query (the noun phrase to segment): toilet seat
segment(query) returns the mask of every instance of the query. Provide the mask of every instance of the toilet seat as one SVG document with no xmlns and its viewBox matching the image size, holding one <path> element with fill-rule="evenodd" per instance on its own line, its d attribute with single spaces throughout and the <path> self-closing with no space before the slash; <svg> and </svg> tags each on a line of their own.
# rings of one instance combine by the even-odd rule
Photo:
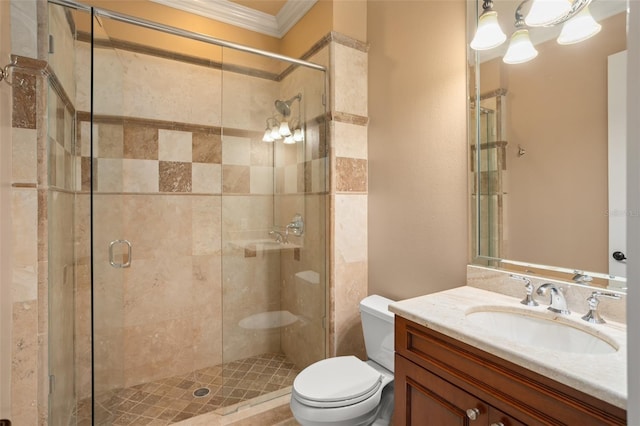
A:
<svg viewBox="0 0 640 426">
<path fill-rule="evenodd" d="M 293 389 L 294 398 L 301 403 L 312 407 L 323 408 L 329 408 L 342 407 L 359 403 L 370 398 L 378 392 L 383 382 L 383 375 L 372 367 L 354 356 L 343 356 L 321 360 L 304 369 L 294 380 Z"/>
</svg>

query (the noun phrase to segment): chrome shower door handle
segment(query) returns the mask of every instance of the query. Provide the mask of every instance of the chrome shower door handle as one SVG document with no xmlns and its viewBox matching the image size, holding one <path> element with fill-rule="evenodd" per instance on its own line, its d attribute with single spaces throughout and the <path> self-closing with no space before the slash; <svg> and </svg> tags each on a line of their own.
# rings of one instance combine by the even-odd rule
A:
<svg viewBox="0 0 640 426">
<path fill-rule="evenodd" d="M 109 247 L 109 262 L 112 267 L 117 268 L 127 268 L 131 266 L 132 252 L 132 248 L 131 244 L 128 240 L 124 239 L 116 240 L 110 242 Z M 126 257 L 126 261 L 121 263 L 115 262 L 114 257 L 114 246 L 121 244 L 126 245 L 127 249 Z"/>
</svg>

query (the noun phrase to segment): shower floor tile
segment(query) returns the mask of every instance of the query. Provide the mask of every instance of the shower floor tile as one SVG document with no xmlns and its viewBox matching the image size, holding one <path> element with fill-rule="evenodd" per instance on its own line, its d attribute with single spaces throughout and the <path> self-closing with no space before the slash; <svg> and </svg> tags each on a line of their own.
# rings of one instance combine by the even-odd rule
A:
<svg viewBox="0 0 640 426">
<path fill-rule="evenodd" d="M 98 421 L 95 425 L 108 426 L 124 426 L 143 425 L 160 426 L 169 425 L 199 415 L 255 398 L 291 386 L 295 377 L 299 370 L 281 354 L 264 354 L 202 369 L 185 374 L 138 385 L 117 391 L 103 404 L 96 407 L 96 417 L 109 420 Z M 91 400 L 78 403 L 77 418 L 77 426 L 91 425 Z M 202 388 L 208 389 L 210 393 L 201 397 L 194 396 L 194 392 Z"/>
</svg>

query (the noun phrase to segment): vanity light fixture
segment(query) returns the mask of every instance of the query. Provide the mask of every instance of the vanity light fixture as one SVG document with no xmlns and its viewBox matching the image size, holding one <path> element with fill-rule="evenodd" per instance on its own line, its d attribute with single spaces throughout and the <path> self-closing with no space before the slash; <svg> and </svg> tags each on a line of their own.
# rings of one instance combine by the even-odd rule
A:
<svg viewBox="0 0 640 426">
<path fill-rule="evenodd" d="M 577 43 L 587 39 L 599 33 L 602 27 L 591 15 L 588 6 L 585 6 L 576 16 L 564 23 L 561 33 L 557 40 L 558 43 L 564 45 Z"/>
<path fill-rule="evenodd" d="M 488 50 L 496 47 L 500 45 L 506 40 L 506 36 L 499 25 L 497 12 L 492 9 L 493 5 L 493 0 L 484 0 L 483 5 L 483 11 L 479 18 L 477 31 L 470 45 L 475 50 Z"/>
<path fill-rule="evenodd" d="M 262 141 L 265 142 L 273 142 L 284 138 L 283 144 L 293 144 L 304 140 L 304 135 L 301 126 L 301 109 L 300 105 L 302 97 L 301 93 L 300 93 L 287 100 L 275 100 L 275 107 L 282 118 L 281 122 L 275 117 L 269 117 L 266 121 L 267 126 Z M 293 125 L 289 118 L 291 115 L 291 108 L 294 101 L 299 101 L 297 124 Z"/>
<path fill-rule="evenodd" d="M 262 139 L 263 142 L 273 142 L 277 139 L 281 139 L 278 129 L 279 129 L 276 118 L 270 117 L 266 121 L 266 129 Z M 274 134 L 274 128 L 277 129 Z"/>
<path fill-rule="evenodd" d="M 508 48 L 503 60 L 506 64 L 514 64 L 523 63 L 535 58 L 538 54 L 530 39 L 528 30 L 525 26 L 525 22 L 521 11 L 522 5 L 527 2 L 525 1 L 517 8 L 515 13 L 516 23 L 515 22 L 516 31 L 512 34 Z"/>
<path fill-rule="evenodd" d="M 552 24 L 570 12 L 572 4 L 569 0 L 533 0 L 530 10 L 525 18 L 525 22 L 528 26 L 533 27 L 547 26 Z"/>
<path fill-rule="evenodd" d="M 594 20 L 589 11 L 588 6 L 593 0 L 523 0 L 516 9 L 515 16 L 515 30 L 510 39 L 510 44 L 502 60 L 508 64 L 514 64 L 526 62 L 536 57 L 538 54 L 529 37 L 529 29 L 537 27 L 551 27 L 564 24 L 562 31 L 556 42 L 560 44 L 571 44 L 583 41 L 597 34 L 602 27 Z M 502 32 L 498 24 L 497 13 L 493 9 L 493 0 L 483 0 L 483 11 L 479 17 L 477 31 L 469 46 L 475 50 L 487 50 L 500 46 L 504 40 L 500 41 L 498 34 Z M 523 6 L 531 1 L 531 5 L 526 16 L 522 14 Z"/>
</svg>

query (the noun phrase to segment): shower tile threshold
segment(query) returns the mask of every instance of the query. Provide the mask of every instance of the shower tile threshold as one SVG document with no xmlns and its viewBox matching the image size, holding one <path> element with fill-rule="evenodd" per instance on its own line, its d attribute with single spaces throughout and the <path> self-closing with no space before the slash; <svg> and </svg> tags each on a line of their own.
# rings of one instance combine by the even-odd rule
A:
<svg viewBox="0 0 640 426">
<path fill-rule="evenodd" d="M 223 415 L 234 412 L 246 405 L 253 405 L 279 396 L 290 389 L 294 379 L 299 370 L 281 354 L 267 353 L 223 364 L 197 370 L 189 373 L 137 385 L 116 391 L 108 400 L 96 407 L 96 426 L 135 426 L 140 425 L 159 426 L 170 425 L 208 413 L 214 412 Z M 91 426 L 91 399 L 79 402 L 76 416 L 77 426 Z M 201 397 L 194 396 L 194 392 L 203 388 L 209 389 L 209 393 Z"/>
</svg>

